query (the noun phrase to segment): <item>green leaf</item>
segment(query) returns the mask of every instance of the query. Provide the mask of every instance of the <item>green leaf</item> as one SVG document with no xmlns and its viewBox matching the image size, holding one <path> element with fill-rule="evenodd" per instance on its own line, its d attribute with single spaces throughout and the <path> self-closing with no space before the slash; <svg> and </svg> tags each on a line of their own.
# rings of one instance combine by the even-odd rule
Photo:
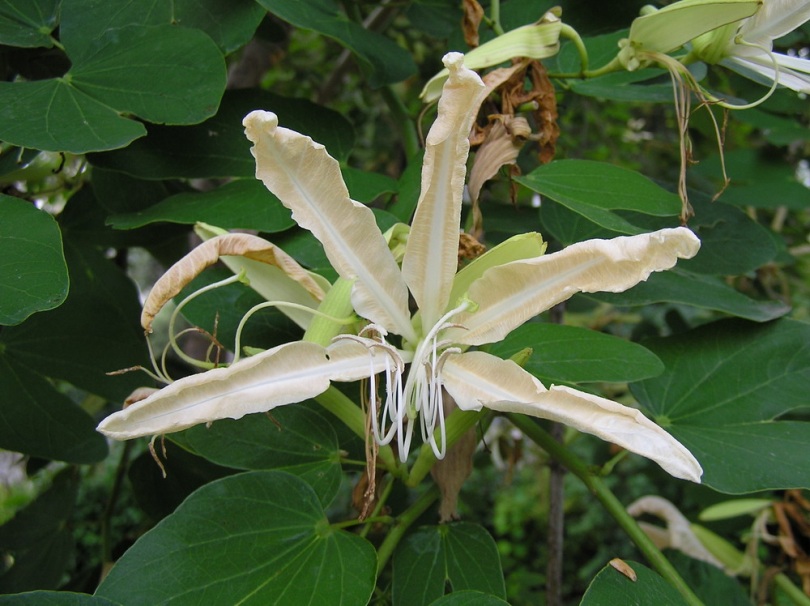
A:
<svg viewBox="0 0 810 606">
<path fill-rule="evenodd" d="M 213 482 L 193 493 L 178 509 L 141 538 L 116 564 L 97 590 L 96 595 L 135 606 L 170 602 L 174 605 L 269 604 L 282 602 L 290 604 L 367 604 L 375 583 L 376 559 L 373 547 L 364 539 L 352 534 L 331 529 L 315 493 L 304 481 L 289 474 L 276 471 L 260 471 L 241 474 Z"/>
<path fill-rule="evenodd" d="M 50 460 L 57 460 L 75 463 L 92 463 L 102 460 L 107 454 L 107 445 L 103 437 L 95 431 L 96 422 L 83 410 L 63 394 L 59 392 L 42 376 L 28 369 L 6 352 L 0 342 L 0 391 L 3 401 L 0 411 L 0 448 Z"/>
<path fill-rule="evenodd" d="M 744 149 L 725 153 L 726 170 L 732 182 L 719 198 L 720 201 L 738 206 L 771 209 L 782 207 L 792 210 L 803 210 L 810 207 L 810 190 L 797 180 L 794 168 L 785 159 L 765 157 L 752 149 Z M 695 173 L 719 183 L 722 176 L 719 156 L 713 156 L 701 161 L 694 169 Z"/>
<path fill-rule="evenodd" d="M 297 27 L 312 30 L 336 40 L 354 53 L 371 86 L 375 88 L 402 81 L 416 73 L 416 67 L 410 54 L 390 39 L 378 33 L 364 29 L 361 25 L 349 20 L 339 9 L 337 4 L 331 0 L 300 0 L 296 2 L 290 2 L 283 0 L 257 0 L 262 6 L 275 15 Z"/>
<path fill-rule="evenodd" d="M 244 315 L 257 305 L 267 301 L 249 286 L 241 283 L 232 283 L 209 292 L 189 302 L 183 309 L 183 315 L 192 325 L 200 327 L 217 336 L 217 340 L 232 351 L 235 346 L 236 331 Z M 301 329 L 277 309 L 267 308 L 255 313 L 244 327 L 240 345 L 266 349 L 301 338 Z M 174 300 L 178 303 L 198 289 L 213 283 L 233 276 L 233 272 L 222 266 L 208 269 L 186 286 Z"/>
<path fill-rule="evenodd" d="M 498 597 L 478 591 L 466 590 L 446 595 L 431 603 L 431 606 L 509 606 L 507 602 Z"/>
<path fill-rule="evenodd" d="M 302 478 L 313 488 L 324 506 L 328 505 L 336 495 L 341 479 L 340 450 L 335 432 L 330 425 L 320 414 L 300 404 L 275 409 L 271 415 L 250 415 L 238 420 L 223 420 L 215 422 L 209 427 L 199 426 L 189 429 L 185 434 L 188 445 L 200 455 L 219 464 L 241 469 L 285 471 Z"/>
<path fill-rule="evenodd" d="M 765 324 L 757 324 L 734 320 L 717 322 L 676 337 L 646 341 L 645 345 L 660 357 L 667 369 L 661 376 L 631 385 L 634 395 L 652 414 L 655 419 L 687 447 L 700 461 L 704 468 L 703 482 L 719 491 L 736 494 L 769 489 L 810 487 L 810 470 L 806 463 L 806 445 L 810 439 L 810 423 L 797 421 L 780 421 L 775 419 L 796 409 L 807 406 L 807 386 L 810 379 L 810 325 L 789 319 L 783 319 Z"/>
<path fill-rule="evenodd" d="M 285 230 L 295 225 L 290 212 L 261 182 L 255 179 L 240 179 L 232 181 L 206 192 L 190 192 L 177 194 L 141 211 L 110 217 L 109 224 L 118 229 L 132 229 L 156 222 L 168 222 L 188 224 L 203 222 L 227 229 L 251 229 L 271 233 Z"/>
<path fill-rule="evenodd" d="M 18 324 L 34 313 L 55 308 L 64 302 L 67 295 L 69 280 L 63 252 L 61 234 L 55 221 L 48 213 L 39 210 L 30 202 L 0 194 L 0 267 L 4 267 L 0 274 L 0 325 Z"/>
<path fill-rule="evenodd" d="M 750 298 L 731 287 L 722 278 L 688 272 L 677 267 L 668 271 L 653 274 L 644 282 L 623 293 L 600 293 L 584 295 L 589 298 L 619 306 L 637 306 L 664 302 L 681 303 L 705 309 L 717 311 L 759 322 L 765 322 L 782 316 L 790 311 L 790 307 L 780 302 L 772 301 L 758 301 Z"/>
<path fill-rule="evenodd" d="M 407 536 L 398 547 L 393 557 L 392 603 L 396 606 L 415 606 L 426 605 L 443 596 L 448 585 L 453 590 L 476 590 L 505 599 L 505 587 L 496 545 L 489 533 L 481 526 L 464 522 L 435 526 L 422 527 Z"/>
<path fill-rule="evenodd" d="M 0 7 L 0 44 L 18 47 L 44 47 L 51 48 L 53 44 L 50 34 L 57 27 L 59 18 L 59 0 L 5 0 Z"/>
<path fill-rule="evenodd" d="M 560 160 L 539 167 L 527 175 L 515 179 L 530 189 L 554 200 L 602 227 L 626 234 L 637 234 L 643 231 L 612 211 L 617 210 L 630 210 L 656 216 L 674 216 L 680 212 L 681 203 L 676 195 L 661 188 L 639 173 L 610 164 L 584 160 Z"/>
<path fill-rule="evenodd" d="M 120 606 L 119 603 L 110 601 L 105 599 L 90 595 L 60 591 L 34 591 L 20 594 L 0 596 L 0 605 L 5 606 L 112 606 Z"/>
<path fill-rule="evenodd" d="M 501 342 L 491 346 L 488 352 L 506 359 L 528 346 L 533 351 L 524 368 L 542 380 L 553 383 L 564 382 L 574 383 L 583 382 L 627 382 L 655 376 L 661 373 L 664 368 L 660 360 L 647 349 L 635 343 L 607 334 L 583 328 L 546 323 L 533 322 L 525 324 L 512 332 Z"/>
<path fill-rule="evenodd" d="M 78 490 L 78 477 L 75 469 L 69 468 L 56 475 L 50 487 L 0 528 L 0 548 L 5 560 L 13 563 L 0 577 L 0 593 L 12 593 L 42 589 L 54 589 L 58 586 L 72 555 L 74 542 L 70 526 Z"/>
<path fill-rule="evenodd" d="M 345 159 L 354 144 L 354 131 L 346 119 L 336 112 L 302 99 L 285 98 L 261 90 L 236 90 L 225 93 L 216 116 L 199 125 L 187 127 L 149 126 L 149 136 L 134 143 L 125 149 L 111 153 L 90 155 L 90 160 L 94 165 L 118 171 L 144 179 L 255 177 L 255 162 L 250 152 L 250 142 L 245 138 L 242 120 L 247 113 L 260 107 L 278 114 L 281 126 L 306 134 L 325 146 L 331 155 L 339 160 Z"/>
<path fill-rule="evenodd" d="M 45 150 L 78 153 L 123 147 L 133 140 L 143 136 L 147 132 L 141 123 L 121 117 L 116 110 L 74 88 L 62 79 L 25 82 L 0 82 L 0 138 L 12 144 Z"/>
<path fill-rule="evenodd" d="M 637 579 L 633 580 L 610 565 L 606 565 L 593 580 L 583 597 L 580 606 L 634 605 L 683 606 L 687 604 L 675 588 L 656 573 L 641 564 L 631 561 L 623 561 L 636 574 Z"/>
<path fill-rule="evenodd" d="M 140 307 L 135 287 L 122 272 L 90 245 L 76 242 L 65 233 L 65 252 L 71 280 L 70 292 L 64 304 L 48 313 L 36 315 L 21 325 L 4 329 L 0 335 L 0 349 L 17 364 L 49 377 L 66 380 L 76 386 L 120 402 L 136 388 L 144 383 L 145 377 L 137 373 L 108 377 L 106 373 L 148 362 L 143 332 L 139 325 Z"/>
<path fill-rule="evenodd" d="M 154 122 L 178 124 L 197 123 L 214 114 L 225 86 L 225 66 L 222 54 L 210 38 L 201 31 L 168 25 L 152 26 L 133 26 L 104 30 L 96 39 L 70 28 L 71 12 L 63 13 L 63 41 L 72 66 L 64 77 L 48 80 L 25 82 L 0 82 L 0 138 L 12 144 L 46 150 L 82 153 L 122 147 L 145 133 L 143 125 L 119 115 L 125 111 Z"/>
<path fill-rule="evenodd" d="M 397 181 L 386 175 L 356 169 L 348 167 L 340 170 L 352 198 L 357 201 L 369 204 L 373 202 L 379 197 L 383 195 L 397 193 L 398 189 Z"/>
<path fill-rule="evenodd" d="M 219 466 L 176 445 L 173 440 L 169 439 L 155 448 L 157 455 L 162 463 L 160 467 L 150 452 L 144 452 L 133 461 L 129 468 L 128 475 L 136 499 L 141 508 L 155 521 L 162 519 L 173 512 L 193 491 L 210 482 L 235 473 L 235 470 Z"/>
<path fill-rule="evenodd" d="M 578 94 L 603 99 L 617 101 L 641 101 L 657 103 L 671 103 L 673 99 L 672 84 L 667 77 L 665 82 L 660 80 L 666 74 L 661 69 L 649 68 L 631 72 L 617 72 L 591 79 L 570 81 L 572 90 Z"/>
<path fill-rule="evenodd" d="M 688 579 L 689 586 L 704 604 L 721 604 L 725 606 L 751 606 L 751 601 L 746 591 L 738 580 L 727 574 L 720 568 L 690 557 L 681 552 L 668 550 L 666 556 L 675 567 L 683 579 Z"/>
<path fill-rule="evenodd" d="M 701 241 L 701 249 L 693 259 L 678 261 L 679 268 L 691 272 L 718 275 L 741 275 L 754 270 L 772 261 L 778 252 L 772 236 L 767 230 L 741 210 L 731 205 L 711 201 L 707 195 L 694 194 L 689 197 L 696 215 L 690 222 L 690 227 L 695 230 Z"/>
<path fill-rule="evenodd" d="M 63 0 L 63 12 L 66 16 L 62 31 L 67 30 L 68 37 L 82 35 L 86 37 L 99 36 L 106 30 L 119 28 L 131 25 L 175 25 L 202 30 L 212 38 L 223 52 L 227 54 L 248 43 L 266 12 L 252 0 L 231 0 L 224 4 L 219 0 L 174 0 L 170 2 L 155 2 L 151 0 L 130 0 L 125 3 L 113 3 L 102 0 Z"/>
</svg>

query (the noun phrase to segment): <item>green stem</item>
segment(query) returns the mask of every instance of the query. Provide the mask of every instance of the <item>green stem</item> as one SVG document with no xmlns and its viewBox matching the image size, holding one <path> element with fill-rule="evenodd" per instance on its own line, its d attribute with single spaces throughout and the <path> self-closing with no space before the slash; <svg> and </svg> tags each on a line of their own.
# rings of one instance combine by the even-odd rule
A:
<svg viewBox="0 0 810 606">
<path fill-rule="evenodd" d="M 581 66 L 581 73 L 583 74 L 588 71 L 589 63 L 589 58 L 588 53 L 583 41 L 577 31 L 567 24 L 563 23 L 560 32 L 560 36 L 568 38 L 576 47 L 580 58 Z"/>
<path fill-rule="evenodd" d="M 415 123 L 399 95 L 394 90 L 391 86 L 384 86 L 379 89 L 382 96 L 393 116 L 396 124 L 400 131 L 407 158 L 411 158 L 420 150 L 420 142 Z"/>
<path fill-rule="evenodd" d="M 798 587 L 783 572 L 774 577 L 774 582 L 789 598 L 796 606 L 810 606 L 810 598 Z"/>
<path fill-rule="evenodd" d="M 339 419 L 354 433 L 362 439 L 366 439 L 366 423 L 365 416 L 360 408 L 353 401 L 334 386 L 330 386 L 326 391 L 314 398 L 321 406 Z M 379 446 L 378 457 L 384 468 L 397 477 L 406 480 L 407 472 L 404 466 L 399 466 L 393 452 L 389 445 Z"/>
<path fill-rule="evenodd" d="M 373 517 L 366 518 L 362 520 L 358 519 L 352 519 L 341 522 L 333 523 L 330 526 L 334 529 L 341 529 L 366 524 L 381 523 L 386 524 L 390 524 L 394 522 L 394 518 L 391 516 L 371 516 Z"/>
<path fill-rule="evenodd" d="M 410 527 L 439 497 L 439 491 L 438 487 L 434 485 L 419 497 L 402 515 L 398 516 L 397 520 L 379 547 L 377 553 L 377 576 L 379 576 L 402 538 Z"/>
<path fill-rule="evenodd" d="M 478 412 L 457 410 L 447 417 L 445 437 L 448 450 L 471 428 L 477 424 L 489 411 L 485 409 Z M 411 487 L 417 486 L 429 472 L 437 460 L 430 444 L 423 444 L 418 456 L 411 469 L 408 478 L 407 485 Z M 434 433 L 436 441 L 441 441 L 440 429 L 438 427 Z"/>
<path fill-rule="evenodd" d="M 555 72 L 547 74 L 550 78 L 561 79 L 587 79 L 594 78 L 618 71 L 622 71 L 626 69 L 620 62 L 618 56 L 617 56 L 607 64 L 599 68 L 592 70 L 586 70 L 579 72 Z"/>
<path fill-rule="evenodd" d="M 101 518 L 100 530 L 102 550 L 102 564 L 105 566 L 113 562 L 112 551 L 111 526 L 112 517 L 115 511 L 129 464 L 129 458 L 134 442 L 130 441 L 126 441 L 123 445 L 118 463 L 116 469 L 113 483 L 108 500 Z M 107 568 L 103 567 L 102 573 Z"/>
<path fill-rule="evenodd" d="M 318 308 L 318 314 L 314 316 L 305 333 L 302 340 L 319 344 L 325 347 L 330 343 L 332 339 L 340 333 L 344 325 L 334 320 L 338 318 L 347 318 L 353 315 L 354 311 L 351 302 L 351 291 L 354 281 L 338 278 L 328 291 Z"/>
<path fill-rule="evenodd" d="M 538 424 L 524 415 L 511 413 L 507 415 L 511 422 L 530 439 L 541 447 L 581 480 L 641 551 L 655 570 L 677 589 L 687 603 L 693 606 L 703 606 L 701 600 L 697 597 L 672 565 L 638 525 L 633 517 L 628 514 L 624 506 L 600 478 L 591 473 L 587 465 L 563 445 L 559 443 Z"/>
<path fill-rule="evenodd" d="M 495 33 L 499 36 L 505 33 L 501 24 L 500 19 L 500 0 L 492 0 L 490 10 L 490 16 L 488 23 Z"/>
</svg>

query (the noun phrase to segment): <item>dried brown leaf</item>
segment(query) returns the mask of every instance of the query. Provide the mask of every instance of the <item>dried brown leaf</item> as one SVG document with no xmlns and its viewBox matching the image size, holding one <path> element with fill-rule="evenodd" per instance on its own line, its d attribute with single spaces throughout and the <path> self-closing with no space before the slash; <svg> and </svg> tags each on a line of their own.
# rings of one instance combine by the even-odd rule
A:
<svg viewBox="0 0 810 606">
<path fill-rule="evenodd" d="M 481 21 L 484 15 L 484 11 L 480 4 L 475 0 L 463 0 L 463 7 L 462 28 L 465 41 L 470 48 L 476 48 L 479 44 L 479 36 L 478 32 Z"/>
</svg>

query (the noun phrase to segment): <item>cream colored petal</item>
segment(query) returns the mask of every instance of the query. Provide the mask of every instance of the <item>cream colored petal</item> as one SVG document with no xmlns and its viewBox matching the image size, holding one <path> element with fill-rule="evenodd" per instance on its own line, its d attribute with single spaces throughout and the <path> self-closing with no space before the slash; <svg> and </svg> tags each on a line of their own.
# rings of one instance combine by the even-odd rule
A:
<svg viewBox="0 0 810 606">
<path fill-rule="evenodd" d="M 257 166 L 256 175 L 293 213 L 293 219 L 302 227 L 311 231 L 323 245 L 329 261 L 342 277 L 356 281 L 352 294 L 352 301 L 357 312 L 364 317 L 410 339 L 415 338 L 408 311 L 408 295 L 405 283 L 369 208 L 350 199 L 337 162 L 328 154 L 323 146 L 294 131 L 279 127 L 276 114 L 254 110 L 244 120 L 247 138 L 254 143 L 252 150 Z"/>
<path fill-rule="evenodd" d="M 810 19 L 810 3 L 806 0 L 767 0 L 757 13 L 743 23 L 740 29 L 740 33 L 747 42 L 762 43 L 777 39 L 798 28 Z"/>
<path fill-rule="evenodd" d="M 207 267 L 217 262 L 221 256 L 236 256 L 253 261 L 241 262 L 248 270 L 248 280 L 260 282 L 260 276 L 268 276 L 277 283 L 283 294 L 288 294 L 296 302 L 315 308 L 324 295 L 323 289 L 294 259 L 269 242 L 259 237 L 242 233 L 233 233 L 215 237 L 199 245 L 172 266 L 155 284 L 151 290 L 142 310 L 141 323 L 146 332 L 150 332 L 153 319 L 161 308 Z M 240 266 L 240 262 L 233 260 L 236 267 Z M 309 317 L 300 320 L 308 322 Z"/>
<path fill-rule="evenodd" d="M 589 433 L 653 460 L 674 477 L 700 482 L 702 470 L 698 462 L 686 448 L 660 427 L 648 419 L 639 411 L 597 396 L 562 386 L 553 386 L 548 390 L 534 377 L 512 361 L 503 360 L 481 351 L 448 356 L 442 371 L 442 382 L 461 410 L 479 410 L 483 407 L 502 412 L 520 413 L 563 423 L 583 432 Z"/>
<path fill-rule="evenodd" d="M 464 55 L 464 61 L 469 69 L 479 69 L 500 64 L 515 58 L 524 57 L 534 59 L 543 59 L 555 55 L 559 49 L 559 39 L 562 23 L 552 12 L 547 12 L 539 23 L 522 26 L 501 35 L 472 50 Z M 449 69 L 445 68 L 434 76 L 421 91 L 420 96 L 425 103 L 433 102 L 439 97 L 442 85 L 448 79 Z"/>
<path fill-rule="evenodd" d="M 440 318 L 448 300 L 453 278 L 457 268 L 458 243 L 461 205 L 469 146 L 468 137 L 486 89 L 477 74 L 464 67 L 461 53 L 448 53 L 444 60 L 451 74 L 445 86 L 439 103 L 438 116 L 428 134 L 422 172 L 421 192 L 411 229 L 402 266 L 402 274 L 411 291 L 422 314 L 423 324 L 428 329 Z"/>
<path fill-rule="evenodd" d="M 278 406 L 299 402 L 318 395 L 326 390 L 332 381 L 350 381 L 369 376 L 372 362 L 367 349 L 361 344 L 349 341 L 342 341 L 327 348 L 309 342 L 295 342 L 282 345 L 241 361 L 229 367 L 211 370 L 178 380 L 145 399 L 137 402 L 103 420 L 97 428 L 101 433 L 118 440 L 176 432 L 200 424 L 226 418 L 237 419 L 249 413 L 266 412 Z M 380 371 L 385 360 L 379 355 L 375 362 L 375 371 Z"/>
<path fill-rule="evenodd" d="M 671 268 L 679 258 L 692 258 L 701 246 L 698 239 L 688 228 L 680 227 L 635 236 L 619 237 L 609 240 L 591 240 L 574 244 L 558 252 L 531 259 L 519 260 L 487 270 L 482 277 L 471 285 L 467 296 L 479 307 L 475 311 L 460 315 L 454 320 L 464 328 L 450 328 L 444 337 L 459 344 L 477 345 L 499 341 L 515 328 L 529 319 L 580 292 L 621 292 L 648 278 L 651 273 Z"/>
</svg>

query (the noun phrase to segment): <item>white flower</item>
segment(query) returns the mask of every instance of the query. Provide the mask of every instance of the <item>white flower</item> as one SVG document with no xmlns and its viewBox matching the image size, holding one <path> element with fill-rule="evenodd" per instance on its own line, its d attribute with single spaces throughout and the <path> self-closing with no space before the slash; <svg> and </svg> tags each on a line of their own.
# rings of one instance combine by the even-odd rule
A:
<svg viewBox="0 0 810 606">
<path fill-rule="evenodd" d="M 257 163 L 257 176 L 293 213 L 293 218 L 317 237 L 340 277 L 353 282 L 351 301 L 356 313 L 369 323 L 359 335 L 341 335 L 326 346 L 306 341 L 290 342 L 234 364 L 183 379 L 105 419 L 98 429 L 116 440 L 165 433 L 222 418 L 235 418 L 316 397 L 328 389 L 331 382 L 369 379 L 369 402 L 377 402 L 377 381 L 385 383 L 380 418 L 373 414 L 374 433 L 381 444 L 398 439 L 400 456 L 405 460 L 416 423 L 438 458 L 445 454 L 443 390 L 451 395 L 460 409 L 517 412 L 562 422 L 652 459 L 674 476 L 700 482 L 701 466 L 684 446 L 637 410 L 564 386 L 546 387 L 515 363 L 469 348 L 498 341 L 527 320 L 578 292 L 622 291 L 696 253 L 701 243 L 687 228 L 667 229 L 637 236 L 581 242 L 556 253 L 543 256 L 544 247 L 536 234 L 519 235 L 486 253 L 457 273 L 459 226 L 470 130 L 485 92 L 479 75 L 464 67 L 461 54 L 451 53 L 444 59 L 450 73 L 439 102 L 438 117 L 428 135 L 422 177 L 422 190 L 400 268 L 369 208 L 351 200 L 335 160 L 309 138 L 279 126 L 275 114 L 253 111 L 244 121 Z M 414 315 L 409 310 L 409 292 L 419 308 Z"/>
<path fill-rule="evenodd" d="M 770 84 L 775 82 L 798 92 L 810 93 L 810 60 L 798 57 L 773 52 L 773 41 L 789 33 L 802 25 L 810 19 L 810 0 L 763 0 L 763 5 L 754 15 L 739 22 L 710 32 L 693 41 L 694 56 L 711 64 L 719 63 L 751 79 Z"/>
</svg>

